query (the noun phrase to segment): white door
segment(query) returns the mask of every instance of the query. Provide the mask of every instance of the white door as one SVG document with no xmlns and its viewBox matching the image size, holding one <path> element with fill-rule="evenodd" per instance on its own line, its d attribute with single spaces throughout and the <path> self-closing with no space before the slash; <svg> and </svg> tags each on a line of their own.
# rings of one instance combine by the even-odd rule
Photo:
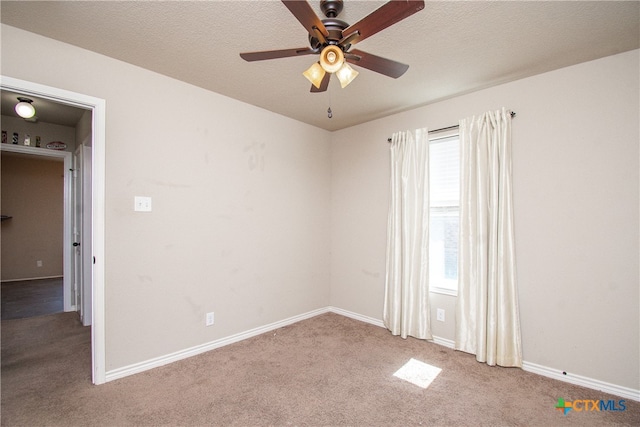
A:
<svg viewBox="0 0 640 427">
<path fill-rule="evenodd" d="M 73 277 L 71 290 L 72 294 L 73 305 L 76 311 L 80 313 L 81 319 L 83 315 L 81 303 L 82 295 L 82 277 L 83 279 L 82 253 L 82 177 L 81 173 L 82 155 L 81 147 L 77 147 L 73 157 L 72 180 L 72 191 L 73 205 L 72 214 L 73 218 L 72 229 L 72 244 L 74 248 L 73 253 Z"/>
<path fill-rule="evenodd" d="M 91 326 L 92 312 L 92 254 L 91 231 L 92 227 L 91 216 L 91 187 L 91 148 L 83 143 L 75 151 L 73 172 L 74 180 L 74 223 L 73 227 L 74 237 L 74 287 L 76 306 L 84 326 Z"/>
<path fill-rule="evenodd" d="M 83 325 L 87 326 L 92 324 L 92 303 L 93 299 L 92 286 L 93 281 L 92 277 L 93 267 L 92 242 L 92 154 L 91 146 L 81 145 L 82 159 L 81 163 L 82 185 L 82 231 L 81 231 L 83 242 L 81 246 L 82 266 L 81 312 Z"/>
</svg>

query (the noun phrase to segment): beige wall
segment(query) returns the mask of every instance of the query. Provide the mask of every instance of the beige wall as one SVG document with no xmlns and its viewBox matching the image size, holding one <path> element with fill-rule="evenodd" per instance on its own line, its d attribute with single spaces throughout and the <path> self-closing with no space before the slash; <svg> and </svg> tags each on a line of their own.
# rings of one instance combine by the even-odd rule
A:
<svg viewBox="0 0 640 427">
<path fill-rule="evenodd" d="M 75 132 L 75 146 L 78 147 L 84 143 L 88 146 L 92 145 L 91 135 L 92 131 L 92 116 L 91 111 L 85 111 L 79 121 L 76 125 Z"/>
<path fill-rule="evenodd" d="M 518 112 L 514 127 L 514 180 L 518 267 L 525 361 L 637 389 L 639 381 L 638 248 L 639 166 L 638 50 L 488 89 L 334 133 L 330 133 L 151 72 L 65 44 L 2 25 L 2 74 L 106 99 L 106 265 L 107 371 L 157 357 L 331 304 L 364 315 L 381 318 L 384 282 L 388 173 L 387 137 L 396 130 L 449 126 L 462 117 L 505 106 Z M 447 309 L 447 322 L 433 325 L 436 335 L 453 339 L 453 297 L 435 296 L 433 306 Z M 133 213 L 133 196 L 153 196 L 153 213 Z M 204 328 L 204 313 L 215 310 L 216 326 Z M 186 100 L 196 106 L 188 114 L 179 108 Z M 130 99 L 145 100 L 142 112 L 133 106 Z"/>
<path fill-rule="evenodd" d="M 333 133 L 332 141 L 332 262 L 331 301 L 335 306 L 380 319 L 384 292 L 386 229 L 389 165 L 387 137 L 396 131 L 428 126 L 433 129 L 457 124 L 458 119 L 504 106 L 518 112 L 513 124 L 513 162 L 516 245 L 524 359 L 528 362 L 635 389 L 640 385 L 639 250 L 639 53 L 632 51 L 525 79 L 434 104 Z M 454 297 L 432 294 L 432 308 L 446 309 L 446 323 L 436 322 L 434 309 L 432 322 L 434 334 L 446 339 L 454 340 Z"/>
<path fill-rule="evenodd" d="M 330 133 L 126 63 L 3 25 L 2 30 L 2 74 L 106 99 L 106 367 L 108 371 L 195 346 L 329 305 L 329 252 Z M 152 196 L 152 213 L 133 212 L 134 196 Z M 205 328 L 205 312 L 215 311 L 215 326 Z M 131 99 L 144 101 L 145 109 L 139 109 Z M 182 108 L 186 101 L 193 107 L 186 111 Z"/>
<path fill-rule="evenodd" d="M 3 221 L 1 233 L 2 281 L 63 276 L 63 209 L 64 169 L 62 161 L 40 159 L 2 152 L 1 159 L 1 191 L 2 213 L 13 217 L 9 220 Z M 38 260 L 42 264 L 38 268 Z"/>
</svg>

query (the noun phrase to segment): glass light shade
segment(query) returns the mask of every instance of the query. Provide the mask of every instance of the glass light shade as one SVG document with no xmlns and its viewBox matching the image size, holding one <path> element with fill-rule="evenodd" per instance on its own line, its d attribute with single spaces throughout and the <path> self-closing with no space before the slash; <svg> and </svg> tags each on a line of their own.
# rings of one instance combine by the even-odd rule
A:
<svg viewBox="0 0 640 427">
<path fill-rule="evenodd" d="M 15 105 L 15 110 L 18 115 L 23 118 L 32 118 L 35 114 L 35 110 L 34 106 L 30 103 L 25 101 L 22 101 Z"/>
<path fill-rule="evenodd" d="M 320 55 L 320 64 L 325 71 L 330 73 L 334 73 L 338 71 L 343 65 L 344 61 L 344 55 L 341 49 L 337 46 L 333 45 L 325 46 Z"/>
<path fill-rule="evenodd" d="M 316 62 L 310 68 L 306 70 L 303 74 L 315 87 L 319 89 L 322 81 L 326 73 L 324 69 L 321 67 L 320 63 Z"/>
<path fill-rule="evenodd" d="M 345 62 L 343 66 L 335 73 L 339 80 L 343 89 L 356 78 L 359 73 L 351 67 Z"/>
</svg>

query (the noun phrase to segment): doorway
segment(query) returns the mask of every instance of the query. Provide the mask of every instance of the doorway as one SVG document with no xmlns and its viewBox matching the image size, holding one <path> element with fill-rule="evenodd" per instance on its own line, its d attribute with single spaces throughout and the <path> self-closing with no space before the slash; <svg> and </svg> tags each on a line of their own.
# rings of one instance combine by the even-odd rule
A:
<svg viewBox="0 0 640 427">
<path fill-rule="evenodd" d="M 64 254 L 64 238 L 66 219 L 64 182 L 63 178 L 65 171 L 64 158 L 69 155 L 48 156 L 32 155 L 11 150 L 4 144 L 1 154 L 2 186 L 2 287 L 2 320 L 22 318 L 74 310 L 71 299 L 72 282 L 63 274 L 71 270 L 63 264 L 69 261 L 69 256 Z M 2 129 L 11 132 L 26 128 L 42 130 L 48 128 L 49 124 L 37 127 L 33 124 L 22 124 L 19 119 L 7 115 L 7 109 L 2 109 Z"/>
<path fill-rule="evenodd" d="M 5 142 L 2 146 L 3 176 L 3 187 L 6 192 L 15 194 L 6 195 L 3 191 L 3 200 L 13 200 L 15 212 L 5 211 L 12 206 L 3 205 L 3 214 L 19 215 L 14 219 L 8 219 L 3 227 L 3 280 L 49 278 L 61 275 L 63 284 L 63 311 L 76 311 L 74 300 L 75 288 L 73 273 L 72 233 L 74 222 L 72 208 L 72 179 L 68 172 L 73 166 L 71 152 L 50 150 Z M 23 135 L 23 128 L 15 127 L 11 123 L 20 125 L 19 120 L 4 116 L 3 127 L 12 127 Z M 13 250 L 9 252 L 7 243 L 11 244 Z M 51 265 L 59 263 L 62 258 L 62 268 L 58 265 Z M 54 170 L 48 171 L 52 166 Z"/>
<path fill-rule="evenodd" d="M 61 104 L 81 108 L 91 112 L 91 138 L 92 150 L 91 169 L 92 175 L 91 186 L 91 207 L 88 211 L 92 219 L 91 224 L 91 254 L 88 269 L 91 273 L 90 277 L 92 294 L 91 303 L 91 330 L 92 380 L 94 384 L 101 384 L 105 382 L 105 356 L 104 263 L 104 222 L 105 132 L 105 101 L 101 99 L 82 94 L 17 79 L 2 76 L 0 87 L 3 91 L 17 92 L 25 96 L 37 97 Z M 64 232 L 65 250 L 73 251 L 73 229 Z M 6 147 L 14 144 L 2 144 L 2 150 L 13 149 L 32 151 L 27 147 Z M 74 169 L 71 164 L 67 167 L 65 162 L 65 169 Z M 41 150 L 51 154 L 54 150 Z M 69 277 L 73 277 L 73 272 L 69 272 Z"/>
</svg>

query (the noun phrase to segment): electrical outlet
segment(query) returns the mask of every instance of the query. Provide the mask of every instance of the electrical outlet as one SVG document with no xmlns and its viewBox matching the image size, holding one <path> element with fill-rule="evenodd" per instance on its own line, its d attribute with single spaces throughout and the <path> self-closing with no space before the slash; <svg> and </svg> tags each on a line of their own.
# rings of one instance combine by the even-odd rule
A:
<svg viewBox="0 0 640 427">
<path fill-rule="evenodd" d="M 151 197 L 135 196 L 134 199 L 134 210 L 140 212 L 151 212 L 152 210 L 152 201 Z"/>
<path fill-rule="evenodd" d="M 438 308 L 437 311 L 437 320 L 443 322 L 445 321 L 445 310 L 443 309 Z"/>
<path fill-rule="evenodd" d="M 214 324 L 214 312 L 208 312 L 210 313 L 206 313 L 205 325 L 208 326 L 210 326 Z"/>
<path fill-rule="evenodd" d="M 36 261 L 37 267 L 42 267 L 43 265 L 42 261 L 40 260 L 38 260 Z"/>
</svg>

